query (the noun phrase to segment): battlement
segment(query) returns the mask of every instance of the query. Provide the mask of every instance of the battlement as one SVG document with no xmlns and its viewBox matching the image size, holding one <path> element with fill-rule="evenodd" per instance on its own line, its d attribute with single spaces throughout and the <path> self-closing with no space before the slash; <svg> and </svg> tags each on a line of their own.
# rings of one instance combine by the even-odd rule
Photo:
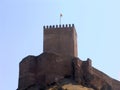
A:
<svg viewBox="0 0 120 90">
<path fill-rule="evenodd" d="M 74 24 L 66 24 L 60 25 L 62 24 L 58 25 L 52 25 L 48 26 L 47 24 L 47 26 L 43 26 L 43 29 L 46 30 L 52 30 L 50 29 L 54 30 L 52 29 L 64 28 L 74 28 Z"/>
</svg>

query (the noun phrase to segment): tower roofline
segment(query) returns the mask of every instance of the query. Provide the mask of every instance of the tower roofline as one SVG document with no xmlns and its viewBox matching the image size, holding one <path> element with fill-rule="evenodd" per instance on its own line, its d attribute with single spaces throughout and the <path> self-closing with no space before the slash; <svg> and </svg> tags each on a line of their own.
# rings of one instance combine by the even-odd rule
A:
<svg viewBox="0 0 120 90">
<path fill-rule="evenodd" d="M 45 30 L 47 29 L 51 29 L 64 28 L 74 28 L 75 27 L 74 24 L 61 24 L 63 25 L 60 24 L 58 25 L 48 25 L 50 26 L 46 25 L 48 26 L 43 26 L 44 31 Z"/>
</svg>

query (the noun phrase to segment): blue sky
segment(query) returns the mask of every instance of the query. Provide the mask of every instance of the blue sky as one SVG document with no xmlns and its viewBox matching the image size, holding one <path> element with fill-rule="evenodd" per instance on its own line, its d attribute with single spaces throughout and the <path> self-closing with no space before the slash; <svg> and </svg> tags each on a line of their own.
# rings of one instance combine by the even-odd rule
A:
<svg viewBox="0 0 120 90">
<path fill-rule="evenodd" d="M 18 83 L 19 63 L 22 59 L 28 55 L 39 55 L 43 50 L 43 25 L 54 25 L 59 24 L 59 16 L 61 12 L 63 15 L 62 20 L 62 24 L 75 24 L 76 29 L 78 37 L 78 51 L 79 55 L 78 55 L 82 60 L 86 60 L 88 58 L 92 59 L 92 63 L 94 67 L 104 72 L 113 78 L 120 80 L 120 60 L 119 56 L 120 52 L 120 0 L 0 0 L 0 59 L 0 81 L 1 85 L 0 86 L 0 90 L 13 90 L 17 89 Z"/>
</svg>

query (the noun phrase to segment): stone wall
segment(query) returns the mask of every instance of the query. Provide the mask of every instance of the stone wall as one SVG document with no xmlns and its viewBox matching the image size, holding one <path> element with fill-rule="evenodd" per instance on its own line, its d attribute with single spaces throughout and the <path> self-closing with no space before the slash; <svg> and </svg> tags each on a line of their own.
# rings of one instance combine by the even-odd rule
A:
<svg viewBox="0 0 120 90">
<path fill-rule="evenodd" d="M 44 43 L 43 52 L 49 52 L 56 53 L 60 55 L 62 55 L 60 56 L 65 58 L 63 59 L 67 59 L 69 60 L 73 58 L 73 57 L 77 57 L 77 36 L 76 31 L 74 25 L 68 24 L 70 25 L 61 25 L 57 26 L 59 25 L 53 26 L 55 25 L 51 26 L 47 26 L 45 27 L 44 25 Z"/>
<path fill-rule="evenodd" d="M 20 62 L 19 67 L 19 83 L 18 88 L 20 88 L 20 90 L 25 90 L 25 88 L 29 87 L 31 85 L 35 84 L 36 80 L 35 76 L 36 78 L 36 72 L 37 68 L 36 70 L 37 66 L 36 68 L 37 63 L 36 58 L 35 56 L 29 56 L 25 58 Z"/>
<path fill-rule="evenodd" d="M 92 66 L 91 61 L 88 57 L 87 61 L 83 61 L 78 58 L 74 58 L 73 61 L 73 73 L 74 79 L 77 83 L 87 87 L 90 87 L 94 89 L 95 90 L 119 90 L 120 86 L 120 82 L 114 79 L 113 79 L 104 73 L 100 71 L 93 67 Z"/>
<path fill-rule="evenodd" d="M 46 90 L 45 88 L 51 85 L 60 81 L 60 80 L 69 79 L 75 82 L 76 82 L 76 84 L 85 86 L 91 88 L 92 88 L 95 90 L 119 90 L 120 86 L 120 82 L 116 80 L 113 79 L 107 75 L 102 72 L 98 70 L 93 67 L 92 68 L 92 63 L 90 59 L 88 59 L 85 61 L 80 60 L 79 58 L 75 57 L 74 58 L 70 60 L 66 60 L 58 54 L 51 53 L 47 52 L 45 52 L 38 56 L 29 56 L 25 58 L 20 62 L 19 69 L 19 81 L 18 90 Z"/>
<path fill-rule="evenodd" d="M 33 87 L 35 85 L 39 85 L 40 87 L 41 88 L 46 87 L 46 86 L 51 84 L 52 83 L 59 81 L 61 79 L 62 79 L 67 76 L 71 76 L 72 74 L 72 61 L 71 64 L 69 60 L 63 60 L 65 59 L 56 54 L 50 53 L 45 52 L 40 55 L 35 57 L 36 56 L 29 56 L 23 59 L 20 63 L 19 68 L 20 70 L 19 75 L 19 83 L 18 90 L 26 90 L 26 88 L 30 87 L 31 89 L 31 85 Z M 28 88 L 27 90 L 29 90 Z"/>
</svg>

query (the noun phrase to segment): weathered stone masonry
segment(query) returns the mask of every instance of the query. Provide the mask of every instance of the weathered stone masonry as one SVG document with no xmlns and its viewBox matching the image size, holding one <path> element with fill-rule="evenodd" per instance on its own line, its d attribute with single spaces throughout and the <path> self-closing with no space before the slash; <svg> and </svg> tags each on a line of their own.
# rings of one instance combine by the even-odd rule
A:
<svg viewBox="0 0 120 90">
<path fill-rule="evenodd" d="M 47 87 L 54 83 L 56 83 L 66 78 L 71 79 L 77 83 L 78 85 L 82 85 L 84 86 L 93 88 L 95 90 L 119 90 L 120 88 L 120 82 L 116 80 L 113 79 L 107 75 L 100 71 L 92 67 L 92 62 L 89 58 L 85 61 L 80 60 L 77 55 L 77 36 L 76 31 L 74 25 L 59 25 L 54 26 L 44 26 L 44 41 L 43 53 L 37 56 L 28 56 L 26 57 L 20 62 L 19 67 L 19 80 L 18 89 L 16 90 L 46 90 Z"/>
<path fill-rule="evenodd" d="M 77 57 L 78 52 L 77 51 L 77 36 L 76 31 L 73 23 L 72 25 L 70 24 L 68 25 L 61 25 L 57 26 L 59 25 L 53 26 L 55 25 L 51 26 L 47 26 L 45 27 L 44 25 L 44 43 L 43 52 L 49 52 L 56 53 L 69 60 L 74 57 Z"/>
</svg>

